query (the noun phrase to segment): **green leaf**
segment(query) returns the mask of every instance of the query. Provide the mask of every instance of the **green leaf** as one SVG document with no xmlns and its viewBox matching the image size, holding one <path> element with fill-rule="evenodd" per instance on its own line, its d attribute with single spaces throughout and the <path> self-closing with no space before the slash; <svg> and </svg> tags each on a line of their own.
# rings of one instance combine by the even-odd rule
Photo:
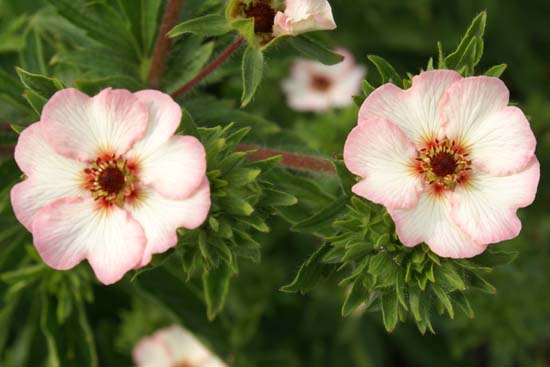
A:
<svg viewBox="0 0 550 367">
<path fill-rule="evenodd" d="M 375 55 L 369 55 L 368 58 L 376 67 L 380 75 L 382 84 L 389 83 L 394 83 L 395 85 L 402 86 L 401 78 L 395 70 L 392 65 L 388 63 L 385 59 Z"/>
<path fill-rule="evenodd" d="M 246 40 L 250 47 L 257 47 L 256 35 L 254 31 L 254 18 L 252 17 L 250 18 L 243 18 L 234 20 L 231 22 L 231 26 L 239 31 L 243 38 Z"/>
<path fill-rule="evenodd" d="M 363 80 L 361 87 L 362 91 L 364 96 L 367 97 L 375 90 L 375 87 L 370 84 L 367 80 Z"/>
<path fill-rule="evenodd" d="M 449 297 L 442 288 L 435 284 L 431 286 L 432 290 L 443 306 L 444 306 L 448 313 L 450 318 L 453 319 L 454 317 L 454 310 L 451 301 Z"/>
<path fill-rule="evenodd" d="M 42 43 L 42 39 L 40 38 L 40 34 L 37 29 L 33 27 L 27 31 L 24 37 L 25 41 L 25 47 L 21 50 L 19 55 L 21 62 L 21 66 L 25 69 L 35 73 L 46 74 L 47 72 L 46 62 Z"/>
<path fill-rule="evenodd" d="M 343 160 L 333 160 L 332 163 L 336 170 L 337 174 L 340 179 L 340 185 L 344 194 L 348 196 L 351 195 L 351 190 L 352 186 L 356 184 L 355 177 L 354 175 L 350 173 L 345 164 Z"/>
<path fill-rule="evenodd" d="M 447 68 L 457 70 L 463 65 L 468 65 L 464 63 L 467 54 L 475 55 L 468 66 L 475 67 L 481 58 L 483 51 L 483 41 L 482 39 L 485 31 L 487 15 L 487 12 L 482 12 L 474 19 L 461 41 L 456 50 L 445 58 L 445 63 Z M 474 46 L 472 42 L 476 43 Z"/>
<path fill-rule="evenodd" d="M 465 290 L 466 286 L 463 279 L 452 265 L 446 262 L 443 266 L 437 268 L 435 274 L 436 284 L 445 284 L 443 287 L 449 291 L 458 290 Z"/>
<path fill-rule="evenodd" d="M 207 315 L 209 320 L 213 320 L 216 316 L 223 309 L 229 288 L 230 279 L 233 274 L 230 267 L 222 261 L 218 267 L 203 273 L 202 280 L 204 291 L 205 300 L 207 305 Z"/>
<path fill-rule="evenodd" d="M 466 296 L 461 292 L 455 292 L 451 294 L 453 301 L 457 304 L 467 317 L 472 318 L 474 318 L 475 315 L 473 310 Z"/>
<path fill-rule="evenodd" d="M 383 321 L 387 332 L 392 332 L 395 328 L 397 324 L 398 320 L 398 307 L 399 305 L 397 296 L 395 292 L 392 290 L 382 295 L 381 300 L 381 305 Z"/>
<path fill-rule="evenodd" d="M 179 128 L 179 133 L 182 133 L 186 135 L 190 135 L 200 139 L 200 134 L 197 126 L 193 118 L 187 109 L 183 108 L 182 109 L 182 119 Z"/>
<path fill-rule="evenodd" d="M 24 98 L 34 111 L 38 117 L 41 115 L 41 112 L 44 106 L 47 102 L 47 99 L 28 89 L 24 91 L 23 96 Z"/>
<path fill-rule="evenodd" d="M 262 205 L 270 207 L 281 207 L 292 206 L 298 203 L 298 199 L 294 196 L 290 194 L 284 192 L 271 189 L 264 189 L 264 197 L 262 200 Z"/>
<path fill-rule="evenodd" d="M 59 90 L 63 89 L 64 87 L 61 81 L 55 78 L 50 78 L 43 75 L 36 74 L 30 73 L 20 68 L 15 68 L 23 85 L 31 91 L 37 95 L 47 100 L 54 94 Z"/>
<path fill-rule="evenodd" d="M 476 263 L 480 264 L 484 266 L 489 267 L 501 266 L 509 264 L 514 261 L 517 257 L 519 253 L 516 251 L 506 251 L 488 250 L 480 255 L 470 260 Z"/>
<path fill-rule="evenodd" d="M 327 207 L 324 208 L 310 217 L 292 226 L 291 229 L 295 231 L 315 232 L 318 228 L 332 223 L 336 217 L 343 211 L 347 204 L 347 200 L 336 200 Z"/>
<path fill-rule="evenodd" d="M 242 68 L 243 90 L 241 101 L 241 107 L 246 106 L 251 101 L 261 82 L 263 77 L 264 60 L 263 53 L 260 49 L 249 46 L 244 53 L 242 61 Z"/>
<path fill-rule="evenodd" d="M 366 300 L 369 295 L 370 290 L 364 286 L 362 281 L 358 279 L 353 285 L 350 291 L 347 295 L 344 303 L 342 307 L 342 315 L 345 317 L 349 315 L 359 306 Z"/>
<path fill-rule="evenodd" d="M 331 247 L 329 244 L 325 243 L 314 252 L 301 266 L 294 280 L 290 283 L 280 288 L 281 291 L 291 293 L 299 292 L 304 294 L 310 291 L 328 272 L 334 268 L 334 266 L 329 264 L 325 264 L 321 262 L 323 257 L 330 251 Z"/>
<path fill-rule="evenodd" d="M 113 76 L 90 80 L 77 80 L 75 83 L 76 87 L 84 93 L 92 96 L 98 94 L 102 90 L 106 88 L 114 88 L 127 89 L 131 91 L 136 91 L 142 89 L 143 85 L 135 79 L 127 76 L 120 75 Z"/>
<path fill-rule="evenodd" d="M 250 216 L 254 212 L 254 208 L 246 201 L 240 197 L 234 195 L 230 195 L 225 197 L 220 198 L 220 202 L 224 209 L 227 213 L 237 215 Z"/>
<path fill-rule="evenodd" d="M 496 288 L 480 275 L 474 272 L 470 278 L 469 281 L 469 285 L 473 288 L 477 289 L 483 292 L 490 294 L 496 294 Z"/>
<path fill-rule="evenodd" d="M 189 20 L 179 24 L 169 31 L 167 35 L 171 38 L 177 37 L 183 34 L 191 33 L 207 37 L 212 37 L 224 35 L 232 30 L 231 25 L 224 16 L 213 14 Z"/>
<path fill-rule="evenodd" d="M 76 306 L 78 317 L 78 322 L 80 326 L 80 330 L 83 334 L 84 338 L 83 343 L 79 343 L 84 347 L 86 354 L 87 364 L 85 365 L 92 367 L 98 367 L 99 365 L 97 352 L 95 340 L 93 332 L 88 319 L 84 305 L 81 299 L 76 301 Z"/>
<path fill-rule="evenodd" d="M 306 57 L 311 59 L 316 60 L 326 65 L 332 65 L 337 64 L 343 61 L 343 56 L 336 53 L 330 50 L 315 40 L 305 35 L 294 37 L 289 37 L 288 40 L 292 46 Z"/>
<path fill-rule="evenodd" d="M 507 64 L 499 64 L 501 65 L 497 65 L 493 66 L 487 70 L 484 74 L 486 76 L 488 76 L 500 78 L 504 72 L 507 68 Z"/>
<path fill-rule="evenodd" d="M 49 309 L 49 304 L 46 293 L 42 294 L 41 310 L 40 323 L 40 327 L 46 339 L 46 344 L 48 352 L 47 354 L 46 365 L 48 367 L 60 367 L 60 362 L 57 347 L 52 328 L 53 328 L 53 317 L 51 317 Z"/>
<path fill-rule="evenodd" d="M 107 2 L 90 2 L 86 3 L 82 1 L 72 0 L 48 0 L 58 11 L 65 18 L 78 27 L 84 30 L 93 39 L 111 48 L 122 52 L 128 55 L 134 55 L 137 48 L 137 43 L 130 30 L 130 24 Z"/>
</svg>

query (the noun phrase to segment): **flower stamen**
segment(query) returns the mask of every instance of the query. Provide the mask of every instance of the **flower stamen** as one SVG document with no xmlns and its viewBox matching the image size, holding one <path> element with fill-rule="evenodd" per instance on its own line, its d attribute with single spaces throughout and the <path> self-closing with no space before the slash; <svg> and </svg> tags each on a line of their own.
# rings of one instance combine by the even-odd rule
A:
<svg viewBox="0 0 550 367">
<path fill-rule="evenodd" d="M 445 138 L 442 140 L 435 140 L 419 151 L 417 159 L 418 163 L 418 172 L 424 175 L 427 184 L 431 185 L 437 190 L 454 190 L 457 184 L 464 183 L 469 174 L 471 161 L 467 159 L 468 155 L 461 146 L 458 145 L 455 141 Z"/>
<path fill-rule="evenodd" d="M 117 159 L 114 155 L 110 157 L 101 157 L 96 159 L 89 167 L 84 170 L 86 177 L 86 182 L 85 187 L 91 191 L 94 200 L 99 201 L 108 206 L 113 204 L 122 207 L 127 199 L 135 197 L 136 189 L 135 184 L 137 180 L 135 172 L 135 167 L 126 160 L 121 158 Z"/>
</svg>

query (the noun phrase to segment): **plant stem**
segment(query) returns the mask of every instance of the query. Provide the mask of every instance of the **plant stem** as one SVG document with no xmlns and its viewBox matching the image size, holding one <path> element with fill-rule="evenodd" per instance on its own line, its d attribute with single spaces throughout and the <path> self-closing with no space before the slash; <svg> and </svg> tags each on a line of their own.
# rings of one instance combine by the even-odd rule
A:
<svg viewBox="0 0 550 367">
<path fill-rule="evenodd" d="M 191 80 L 171 94 L 172 97 L 175 98 L 185 93 L 194 87 L 200 82 L 207 76 L 219 67 L 235 52 L 239 49 L 244 40 L 240 35 L 235 41 L 231 44 L 215 59 L 210 63 Z"/>
<path fill-rule="evenodd" d="M 238 151 L 255 151 L 247 156 L 249 160 L 263 160 L 277 156 L 281 156 L 281 166 L 295 170 L 331 174 L 329 175 L 336 175 L 336 170 L 330 161 L 322 158 L 297 154 L 278 150 L 267 149 L 255 146 L 247 145 L 239 145 L 237 148 Z"/>
<path fill-rule="evenodd" d="M 148 79 L 148 84 L 157 89 L 160 85 L 161 78 L 166 65 L 166 60 L 170 50 L 171 40 L 166 35 L 176 24 L 184 4 L 184 0 L 168 0 L 157 39 L 149 72 Z"/>
</svg>

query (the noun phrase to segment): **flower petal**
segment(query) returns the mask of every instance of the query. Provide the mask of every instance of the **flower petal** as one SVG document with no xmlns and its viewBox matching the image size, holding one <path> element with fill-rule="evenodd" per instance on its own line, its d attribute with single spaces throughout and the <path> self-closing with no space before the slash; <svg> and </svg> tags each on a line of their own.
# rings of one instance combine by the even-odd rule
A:
<svg viewBox="0 0 550 367">
<path fill-rule="evenodd" d="M 378 117 L 387 119 L 401 128 L 410 139 L 420 148 L 424 148 L 426 142 L 441 136 L 441 123 L 438 106 L 442 97 L 449 86 L 462 78 L 457 72 L 449 70 L 437 70 L 425 72 L 413 78 L 412 86 L 405 91 L 392 84 L 386 84 L 378 88 L 369 95 L 361 107 L 358 118 L 360 122 L 370 118 Z"/>
<path fill-rule="evenodd" d="M 172 358 L 162 340 L 160 340 L 155 336 L 143 337 L 133 349 L 132 355 L 134 362 L 139 367 L 173 367 L 175 362 Z"/>
<path fill-rule="evenodd" d="M 516 213 L 517 209 L 525 207 L 531 204 L 535 197 L 540 176 L 540 164 L 534 157 L 525 170 L 509 176 L 493 176 L 481 172 L 474 174 L 471 180 L 464 186 L 459 186 L 451 195 L 452 210 L 451 215 L 456 224 L 465 232 L 478 243 L 489 244 L 511 239 L 517 236 L 521 229 L 521 223 Z"/>
<path fill-rule="evenodd" d="M 90 198 L 73 198 L 69 199 L 60 199 L 41 209 L 38 213 L 33 224 L 34 243 L 42 259 L 50 266 L 56 269 L 63 270 L 72 268 L 84 259 L 87 258 L 97 277 L 103 284 L 111 284 L 121 279 L 124 274 L 135 267 L 142 259 L 146 243 L 146 239 L 143 228 L 125 211 L 115 206 L 107 208 L 102 208 Z"/>
<path fill-rule="evenodd" d="M 190 136 L 172 136 L 168 141 L 144 155 L 139 154 L 139 151 L 133 151 L 129 152 L 128 157 L 136 159 L 140 171 L 139 176 L 142 183 L 151 186 L 161 194 L 167 198 L 175 200 L 183 199 L 195 192 L 200 185 L 206 173 L 206 155 L 204 147 L 200 141 L 194 137 Z"/>
<path fill-rule="evenodd" d="M 509 92 L 504 83 L 498 78 L 481 76 L 466 78 L 456 83 L 449 88 L 442 102 L 441 107 L 444 123 L 444 131 L 449 138 L 460 141 L 463 146 L 471 151 L 472 164 L 486 172 L 498 175 L 505 175 L 521 171 L 531 160 L 535 151 L 536 141 L 534 135 L 524 114 L 519 108 L 507 106 L 509 101 Z"/>
<path fill-rule="evenodd" d="M 128 207 L 128 209 L 132 215 L 143 227 L 148 240 L 143 259 L 140 266 L 144 266 L 150 262 L 152 254 L 162 253 L 175 246 L 177 242 L 176 228 L 181 228 L 194 229 L 200 226 L 207 218 L 211 203 L 210 196 L 210 191 L 208 179 L 205 176 L 201 185 L 196 192 L 189 197 L 182 200 L 173 200 L 167 199 L 153 190 L 145 188 L 140 194 L 142 196 L 136 204 Z"/>
<path fill-rule="evenodd" d="M 296 35 L 308 32 L 320 30 L 331 30 L 336 28 L 330 4 L 327 0 L 285 0 L 286 8 L 284 12 L 278 12 L 275 16 L 273 30 L 273 34 L 277 36 L 285 34 L 292 35 Z"/>
<path fill-rule="evenodd" d="M 475 256 L 481 253 L 486 249 L 486 245 L 481 245 L 477 243 L 459 228 L 451 219 L 451 207 L 450 200 L 445 196 L 440 197 L 429 193 L 425 193 L 421 197 L 416 207 L 409 209 L 396 209 L 388 208 L 388 212 L 392 217 L 396 225 L 396 229 L 401 242 L 406 246 L 412 247 L 424 241 L 433 252 L 442 257 L 459 258 L 467 258 Z"/>
<path fill-rule="evenodd" d="M 410 208 L 416 204 L 423 189 L 421 176 L 415 173 L 413 164 L 416 157 L 416 151 L 414 145 L 397 126 L 384 119 L 370 118 L 361 122 L 349 135 L 346 141 L 344 149 L 344 160 L 347 167 L 351 172 L 365 179 L 352 188 L 353 192 L 374 202 L 391 208 Z"/>
<path fill-rule="evenodd" d="M 14 156 L 18 165 L 27 176 L 26 180 L 14 186 L 11 192 L 11 201 L 14 212 L 18 220 L 30 231 L 34 217 L 39 209 L 60 198 L 67 197 L 75 197 L 84 193 L 83 185 L 83 171 L 86 165 L 76 160 L 68 159 L 58 154 L 49 146 L 44 137 L 39 122 L 31 125 L 20 134 L 15 150 Z"/>
<path fill-rule="evenodd" d="M 142 155 L 147 155 L 169 140 L 171 136 L 175 133 L 180 124 L 182 113 L 180 106 L 168 95 L 159 91 L 153 90 L 142 90 L 133 94 L 145 105 L 148 111 L 149 119 L 144 136 L 140 140 L 136 142 L 132 148 L 132 152 Z"/>
<path fill-rule="evenodd" d="M 40 122 L 47 140 L 56 152 L 66 157 L 86 161 L 91 161 L 104 154 L 113 154 L 119 156 L 127 152 L 134 143 L 143 136 L 147 126 L 148 112 L 144 105 L 133 94 L 126 90 L 118 90 L 106 89 L 92 98 L 73 88 L 62 90 L 56 93 L 44 107 Z"/>
<path fill-rule="evenodd" d="M 155 334 L 161 340 L 175 360 L 180 363 L 185 361 L 190 365 L 198 365 L 203 361 L 210 358 L 212 354 L 195 336 L 185 329 L 175 324 L 174 326 L 161 330 Z"/>
</svg>

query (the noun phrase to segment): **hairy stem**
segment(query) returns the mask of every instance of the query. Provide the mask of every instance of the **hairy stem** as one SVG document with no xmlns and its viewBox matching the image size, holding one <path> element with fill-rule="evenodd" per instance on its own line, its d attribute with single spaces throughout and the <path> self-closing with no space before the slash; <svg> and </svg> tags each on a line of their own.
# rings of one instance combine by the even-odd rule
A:
<svg viewBox="0 0 550 367">
<path fill-rule="evenodd" d="M 281 166 L 295 170 L 331 174 L 329 175 L 336 175 L 336 170 L 330 161 L 322 158 L 304 155 L 277 150 L 268 149 L 249 145 L 239 145 L 237 148 L 238 151 L 255 151 L 248 156 L 248 159 L 255 160 L 263 160 L 277 156 L 281 156 Z"/>
<path fill-rule="evenodd" d="M 191 80 L 171 94 L 172 97 L 175 98 L 185 93 L 194 87 L 199 83 L 206 77 L 215 70 L 223 64 L 229 57 L 239 49 L 244 40 L 240 35 L 235 41 L 231 44 L 215 59 L 210 63 Z"/>
<path fill-rule="evenodd" d="M 184 0 L 168 0 L 165 10 L 157 39 L 149 72 L 148 79 L 148 84 L 154 88 L 158 88 L 166 65 L 166 60 L 170 50 L 171 40 L 166 35 L 176 24 L 184 4 Z"/>
</svg>

